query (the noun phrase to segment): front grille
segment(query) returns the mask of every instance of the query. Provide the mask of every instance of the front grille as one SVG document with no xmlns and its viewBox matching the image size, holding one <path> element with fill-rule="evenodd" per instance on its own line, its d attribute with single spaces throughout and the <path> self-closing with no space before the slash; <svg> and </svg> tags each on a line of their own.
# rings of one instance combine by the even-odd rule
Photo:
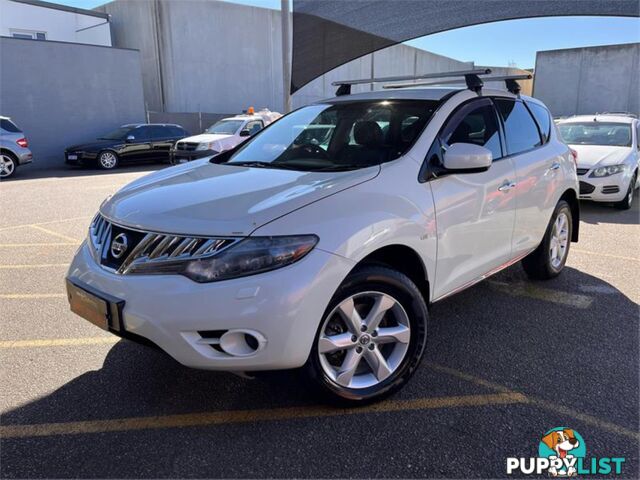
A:
<svg viewBox="0 0 640 480">
<path fill-rule="evenodd" d="M 186 151 L 194 151 L 198 147 L 199 143 L 193 142 L 179 142 L 175 145 L 177 150 Z"/>
<path fill-rule="evenodd" d="M 590 194 L 595 190 L 595 186 L 592 185 L 588 183 L 581 181 L 580 180 L 579 185 L 580 195 L 583 195 Z"/>
<path fill-rule="evenodd" d="M 589 168 L 577 168 L 577 175 L 581 176 L 586 174 L 589 170 Z"/>
<path fill-rule="evenodd" d="M 607 186 L 603 186 L 602 189 L 602 193 L 605 194 L 612 194 L 619 193 L 620 189 L 619 186 L 615 185 L 611 185 Z"/>
<path fill-rule="evenodd" d="M 114 224 L 98 214 L 92 222 L 89 230 L 92 252 L 97 261 L 105 268 L 120 274 L 131 273 L 132 267 L 144 263 L 157 263 L 172 262 L 178 260 L 189 260 L 212 256 L 238 242 L 240 238 L 206 237 L 188 236 L 138 231 Z"/>
</svg>

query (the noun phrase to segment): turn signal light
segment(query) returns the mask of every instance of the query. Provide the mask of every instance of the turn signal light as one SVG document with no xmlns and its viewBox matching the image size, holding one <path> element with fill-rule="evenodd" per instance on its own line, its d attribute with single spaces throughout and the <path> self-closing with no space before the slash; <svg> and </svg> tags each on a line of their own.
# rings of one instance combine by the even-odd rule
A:
<svg viewBox="0 0 640 480">
<path fill-rule="evenodd" d="M 28 147 L 28 143 L 26 138 L 20 138 L 22 139 L 18 139 L 16 142 L 19 146 L 23 148 L 27 148 Z"/>
</svg>

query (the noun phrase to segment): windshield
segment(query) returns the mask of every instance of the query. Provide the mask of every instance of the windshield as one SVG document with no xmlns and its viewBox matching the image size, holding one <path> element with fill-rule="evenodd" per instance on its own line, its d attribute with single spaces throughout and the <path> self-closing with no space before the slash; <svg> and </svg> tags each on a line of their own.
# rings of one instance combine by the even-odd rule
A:
<svg viewBox="0 0 640 480">
<path fill-rule="evenodd" d="M 245 122 L 242 120 L 221 120 L 211 126 L 205 130 L 205 133 L 214 134 L 222 134 L 233 135 L 241 126 Z"/>
<path fill-rule="evenodd" d="M 586 122 L 577 123 L 559 123 L 558 128 L 563 139 L 567 144 L 586 145 L 619 146 L 631 146 L 631 130 L 630 125 L 622 123 Z"/>
<path fill-rule="evenodd" d="M 130 127 L 121 127 L 107 134 L 100 137 L 98 138 L 100 139 L 113 140 L 120 140 L 126 138 L 126 137 L 133 129 Z"/>
<path fill-rule="evenodd" d="M 394 160 L 406 152 L 422 131 L 438 105 L 436 101 L 397 100 L 385 101 L 366 101 L 342 102 L 334 104 L 323 104 L 304 107 L 282 118 L 277 122 L 257 135 L 233 155 L 226 163 L 232 165 L 239 164 L 257 167 L 278 168 L 306 171 L 324 171 L 363 168 Z"/>
</svg>

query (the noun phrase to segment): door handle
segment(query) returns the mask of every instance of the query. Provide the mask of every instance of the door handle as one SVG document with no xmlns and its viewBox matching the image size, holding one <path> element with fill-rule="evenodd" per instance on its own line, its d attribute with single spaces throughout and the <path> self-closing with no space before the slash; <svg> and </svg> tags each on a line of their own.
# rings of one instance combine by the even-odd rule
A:
<svg viewBox="0 0 640 480">
<path fill-rule="evenodd" d="M 516 183 L 514 182 L 505 181 L 499 188 L 498 186 L 498 191 L 503 192 L 507 192 L 512 189 L 516 187 Z"/>
<path fill-rule="evenodd" d="M 559 170 L 561 167 L 560 163 L 556 162 L 554 162 L 548 170 L 552 171 Z"/>
</svg>

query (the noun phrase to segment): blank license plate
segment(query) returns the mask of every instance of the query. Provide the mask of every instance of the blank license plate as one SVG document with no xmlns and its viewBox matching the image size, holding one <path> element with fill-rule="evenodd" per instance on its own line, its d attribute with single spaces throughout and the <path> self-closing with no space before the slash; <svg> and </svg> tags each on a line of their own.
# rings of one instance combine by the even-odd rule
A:
<svg viewBox="0 0 640 480">
<path fill-rule="evenodd" d="M 68 155 L 68 159 L 71 160 L 77 160 L 78 156 L 77 158 L 77 155 Z"/>
<path fill-rule="evenodd" d="M 109 326 L 110 311 L 109 302 L 79 287 L 67 280 L 67 293 L 71 311 L 104 330 L 108 330 Z"/>
</svg>

